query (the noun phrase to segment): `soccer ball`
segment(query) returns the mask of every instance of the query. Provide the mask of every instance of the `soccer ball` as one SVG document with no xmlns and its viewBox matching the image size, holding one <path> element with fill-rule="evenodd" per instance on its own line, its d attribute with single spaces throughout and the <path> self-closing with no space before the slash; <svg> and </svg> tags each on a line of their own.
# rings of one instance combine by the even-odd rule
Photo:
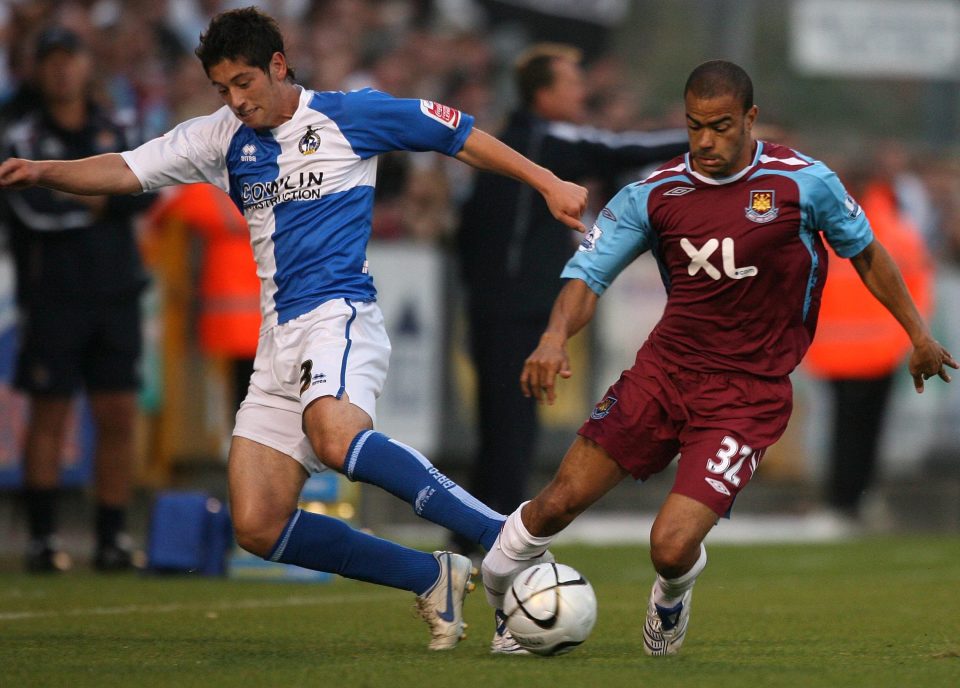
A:
<svg viewBox="0 0 960 688">
<path fill-rule="evenodd" d="M 537 655 L 555 655 L 568 652 L 586 640 L 595 624 L 597 612 L 597 600 L 592 586 L 578 571 L 567 565 L 552 562 L 535 565 L 519 573 L 505 596 L 503 612 L 507 617 L 507 627 L 517 642 L 524 648 Z"/>
</svg>

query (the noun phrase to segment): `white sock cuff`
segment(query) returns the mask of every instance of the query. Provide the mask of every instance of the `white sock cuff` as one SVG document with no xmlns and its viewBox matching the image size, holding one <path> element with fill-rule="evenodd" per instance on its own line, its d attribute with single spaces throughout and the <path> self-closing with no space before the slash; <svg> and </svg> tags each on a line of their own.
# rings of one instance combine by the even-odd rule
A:
<svg viewBox="0 0 960 688">
<path fill-rule="evenodd" d="M 668 597 L 672 597 L 681 595 L 687 590 L 692 587 L 696 579 L 704 569 L 707 563 L 707 558 L 705 546 L 701 543 L 700 548 L 700 556 L 693 566 L 689 571 L 678 577 L 670 579 L 666 579 L 658 574 L 661 588 Z"/>
<path fill-rule="evenodd" d="M 499 543 L 503 552 L 509 557 L 516 560 L 526 560 L 540 555 L 549 545 L 554 536 L 538 537 L 532 536 L 522 522 L 521 510 L 529 502 L 524 502 L 512 513 L 508 517 L 499 536 Z"/>
</svg>

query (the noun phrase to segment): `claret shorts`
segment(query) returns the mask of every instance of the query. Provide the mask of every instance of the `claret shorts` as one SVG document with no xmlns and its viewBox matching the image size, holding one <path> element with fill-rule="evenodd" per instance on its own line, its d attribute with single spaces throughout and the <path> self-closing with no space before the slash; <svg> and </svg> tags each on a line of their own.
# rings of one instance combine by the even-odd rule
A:
<svg viewBox="0 0 960 688">
<path fill-rule="evenodd" d="M 792 387 L 788 376 L 770 378 L 734 373 L 703 373 L 681 369 L 663 361 L 645 346 L 638 353 L 636 361 L 604 395 L 579 431 L 580 435 L 596 442 L 634 478 L 642 481 L 666 468 L 679 453 L 680 457 L 672 492 L 687 496 L 706 505 L 720 516 L 728 515 L 736 496 L 751 479 L 767 448 L 777 441 L 785 429 L 792 409 Z"/>
</svg>

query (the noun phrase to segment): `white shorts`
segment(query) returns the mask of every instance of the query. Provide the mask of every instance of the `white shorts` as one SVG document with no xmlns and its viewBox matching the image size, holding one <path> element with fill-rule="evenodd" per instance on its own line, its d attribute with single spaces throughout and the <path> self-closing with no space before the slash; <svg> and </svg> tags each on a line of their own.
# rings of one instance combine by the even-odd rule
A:
<svg viewBox="0 0 960 688">
<path fill-rule="evenodd" d="M 385 382 L 391 349 L 380 308 L 374 303 L 334 299 L 295 319 L 269 329 L 260 336 L 250 386 L 238 412 L 233 434 L 266 445 L 292 457 L 312 473 L 325 470 L 312 449 L 302 427 L 302 411 L 313 401 L 326 395 L 341 398 L 345 392 L 350 401 L 376 420 L 375 405 Z"/>
</svg>

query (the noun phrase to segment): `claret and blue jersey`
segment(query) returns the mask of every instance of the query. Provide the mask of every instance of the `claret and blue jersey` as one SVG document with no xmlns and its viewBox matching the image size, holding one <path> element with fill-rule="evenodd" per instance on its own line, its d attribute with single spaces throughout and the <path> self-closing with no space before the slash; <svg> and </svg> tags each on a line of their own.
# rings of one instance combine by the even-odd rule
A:
<svg viewBox="0 0 960 688">
<path fill-rule="evenodd" d="M 871 243 L 873 235 L 866 217 L 835 175 L 826 165 L 780 145 L 758 142 L 750 166 L 726 179 L 714 179 L 699 174 L 690 167 L 689 153 L 662 166 L 643 181 L 625 187 L 609 202 L 565 269 L 562 277 L 583 279 L 597 295 L 602 293 L 622 269 L 648 249 L 656 258 L 668 296 L 665 312 L 647 342 L 666 359 L 685 368 L 707 372 L 741 372 L 766 376 L 784 376 L 793 370 L 807 350 L 815 330 L 821 292 L 826 275 L 827 257 L 821 234 L 842 258 L 854 257 Z"/>
<path fill-rule="evenodd" d="M 261 307 L 264 328 L 295 318 L 334 298 L 374 301 L 377 294 L 366 264 L 366 249 L 371 230 L 377 155 L 391 150 L 434 151 L 453 156 L 460 151 L 473 126 L 473 117 L 432 101 L 395 98 L 371 89 L 349 92 L 317 92 L 301 89 L 299 106 L 292 119 L 271 130 L 254 130 L 242 124 L 227 107 L 181 124 L 164 136 L 122 155 L 145 190 L 182 183 L 211 182 L 227 192 L 246 217 L 261 284 Z"/>
</svg>

